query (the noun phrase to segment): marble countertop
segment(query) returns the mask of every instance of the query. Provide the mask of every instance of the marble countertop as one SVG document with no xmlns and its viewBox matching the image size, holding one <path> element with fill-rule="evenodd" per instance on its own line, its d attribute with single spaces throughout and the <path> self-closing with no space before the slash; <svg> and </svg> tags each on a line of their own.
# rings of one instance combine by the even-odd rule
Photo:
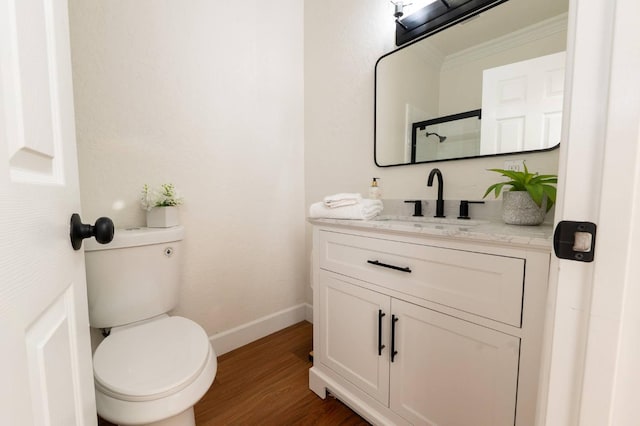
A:
<svg viewBox="0 0 640 426">
<path fill-rule="evenodd" d="M 371 220 L 353 220 L 308 218 L 308 222 L 315 225 L 334 225 L 365 230 L 378 230 L 403 234 L 445 237 L 458 240 L 501 243 L 518 246 L 552 250 L 553 227 L 550 223 L 537 226 L 526 226 L 508 225 L 502 222 L 487 220 L 474 220 L 466 221 L 454 219 L 437 220 L 432 218 L 420 219 L 410 217 L 390 216 L 380 216 Z"/>
</svg>

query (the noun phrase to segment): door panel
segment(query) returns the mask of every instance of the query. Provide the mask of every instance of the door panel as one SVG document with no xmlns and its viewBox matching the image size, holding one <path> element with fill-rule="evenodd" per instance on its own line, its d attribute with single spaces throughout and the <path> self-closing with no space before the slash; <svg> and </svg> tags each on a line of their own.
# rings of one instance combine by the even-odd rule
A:
<svg viewBox="0 0 640 426">
<path fill-rule="evenodd" d="M 390 369 L 390 408 L 415 425 L 480 426 L 513 426 L 515 417 L 520 339 L 515 337 L 402 301 L 392 298 L 392 312 L 398 319 L 395 332 L 395 348 L 397 353 Z"/>
<path fill-rule="evenodd" d="M 379 310 L 386 314 L 383 322 L 382 343 L 388 342 L 388 330 L 385 326 L 390 315 L 390 297 L 353 285 L 337 274 L 320 271 L 320 303 L 322 326 L 319 361 L 338 373 L 385 405 L 388 405 L 388 358 L 388 343 L 380 356 L 378 350 L 378 320 Z"/>
<path fill-rule="evenodd" d="M 47 419 L 52 419 L 54 424 L 78 424 L 75 409 L 79 395 L 75 394 L 74 381 L 79 380 L 79 372 L 73 356 L 77 343 L 74 312 L 71 308 L 73 303 L 72 285 L 32 324 L 27 329 L 25 335 L 31 393 L 34 397 L 33 406 L 35 424 L 46 424 Z"/>
<path fill-rule="evenodd" d="M 69 71 L 68 49 L 59 49 L 61 43 L 65 42 L 67 28 L 60 28 L 67 22 L 66 9 L 60 1 L 16 0 L 4 0 L 6 16 L 15 18 L 4 30 L 5 43 L 3 49 L 3 69 L 5 114 L 7 119 L 5 123 L 9 158 L 10 174 L 13 181 L 17 181 L 60 184 L 63 177 L 61 147 L 65 121 L 68 117 L 62 117 L 66 93 L 71 89 L 63 74 Z"/>
<path fill-rule="evenodd" d="M 44 425 L 63 426 L 96 424 L 83 251 L 73 251 L 69 239 L 69 221 L 72 213 L 80 211 L 79 188 L 76 152 L 67 6 L 66 0 L 0 0 L 0 235 L 0 337 L 3 347 L 0 358 L 0 425 Z"/>
</svg>

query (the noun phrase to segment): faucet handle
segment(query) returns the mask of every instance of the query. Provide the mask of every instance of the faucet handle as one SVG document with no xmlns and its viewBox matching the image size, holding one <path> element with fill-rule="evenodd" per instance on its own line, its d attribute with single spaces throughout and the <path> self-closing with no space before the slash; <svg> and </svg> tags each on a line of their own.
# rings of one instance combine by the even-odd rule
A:
<svg viewBox="0 0 640 426">
<path fill-rule="evenodd" d="M 469 204 L 483 204 L 486 202 L 482 201 L 474 201 L 462 200 L 460 201 L 459 214 L 458 219 L 470 219 L 469 214 Z"/>
<path fill-rule="evenodd" d="M 417 217 L 421 217 L 423 216 L 422 211 L 422 201 L 420 200 L 405 200 L 404 203 L 414 203 L 414 212 L 413 216 Z"/>
</svg>

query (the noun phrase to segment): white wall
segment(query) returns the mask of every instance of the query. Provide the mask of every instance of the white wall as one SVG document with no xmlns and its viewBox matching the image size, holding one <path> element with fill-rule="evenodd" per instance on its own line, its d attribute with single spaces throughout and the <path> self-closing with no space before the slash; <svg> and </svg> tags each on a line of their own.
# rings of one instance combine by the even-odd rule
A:
<svg viewBox="0 0 640 426">
<path fill-rule="evenodd" d="M 187 200 L 180 213 L 187 230 L 184 282 L 178 313 L 195 319 L 212 335 L 311 299 L 308 290 L 308 257 L 304 251 L 306 207 L 326 194 L 345 191 L 366 193 L 371 177 L 379 176 L 384 198 L 434 199 L 436 188 L 426 188 L 427 173 L 437 165 L 445 174 L 445 199 L 478 199 L 496 176 L 484 169 L 502 166 L 505 157 L 378 169 L 373 161 L 374 64 L 379 57 L 394 49 L 392 5 L 385 0 L 304 0 L 288 0 L 250 1 L 231 3 L 218 0 L 192 0 L 188 3 L 165 0 L 110 1 L 70 0 L 70 9 L 78 144 L 84 220 L 89 221 L 107 214 L 121 227 L 144 225 L 144 214 L 137 204 L 142 183 L 174 182 Z M 528 165 L 545 173 L 557 169 L 557 152 L 527 156 Z"/>
<path fill-rule="evenodd" d="M 383 0 L 354 0 L 347 2 L 336 0 L 305 0 L 305 176 L 307 205 L 331 193 L 349 191 L 366 193 L 371 176 L 381 177 L 382 198 L 411 199 L 436 199 L 436 188 L 426 188 L 427 175 L 433 166 L 440 168 L 444 176 L 444 199 L 480 199 L 488 186 L 496 181 L 497 175 L 485 169 L 503 167 L 506 158 L 525 158 L 530 169 L 546 173 L 557 171 L 558 151 L 522 156 L 500 157 L 385 168 L 375 167 L 373 156 L 374 66 L 378 57 L 394 49 L 393 5 Z"/>
<path fill-rule="evenodd" d="M 182 224 L 186 226 L 184 281 L 177 313 L 195 319 L 211 335 L 304 302 L 307 279 L 304 251 L 305 214 L 303 176 L 303 6 L 299 0 L 282 0 L 230 2 L 219 0 L 192 0 L 185 2 L 166 0 L 70 0 L 70 10 L 74 81 L 83 219 L 91 222 L 100 216 L 111 216 L 118 227 L 141 226 L 146 222 L 137 200 L 143 183 L 174 182 L 186 200 L 181 209 Z"/>
</svg>

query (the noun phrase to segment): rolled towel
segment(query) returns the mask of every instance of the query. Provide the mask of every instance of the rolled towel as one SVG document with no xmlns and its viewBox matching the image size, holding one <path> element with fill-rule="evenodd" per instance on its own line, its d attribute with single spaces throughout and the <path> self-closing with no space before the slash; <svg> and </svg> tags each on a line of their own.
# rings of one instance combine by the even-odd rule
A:
<svg viewBox="0 0 640 426">
<path fill-rule="evenodd" d="M 345 206 L 354 205 L 360 202 L 362 198 L 361 194 L 357 193 L 340 193 L 328 196 L 323 199 L 323 202 L 326 207 L 333 208 Z"/>
<path fill-rule="evenodd" d="M 329 208 L 322 202 L 318 202 L 311 205 L 309 211 L 309 216 L 312 218 L 348 219 L 363 220 L 368 220 L 373 218 L 383 211 L 383 204 L 381 200 L 367 199 L 363 199 L 356 204 L 333 208 Z"/>
</svg>

